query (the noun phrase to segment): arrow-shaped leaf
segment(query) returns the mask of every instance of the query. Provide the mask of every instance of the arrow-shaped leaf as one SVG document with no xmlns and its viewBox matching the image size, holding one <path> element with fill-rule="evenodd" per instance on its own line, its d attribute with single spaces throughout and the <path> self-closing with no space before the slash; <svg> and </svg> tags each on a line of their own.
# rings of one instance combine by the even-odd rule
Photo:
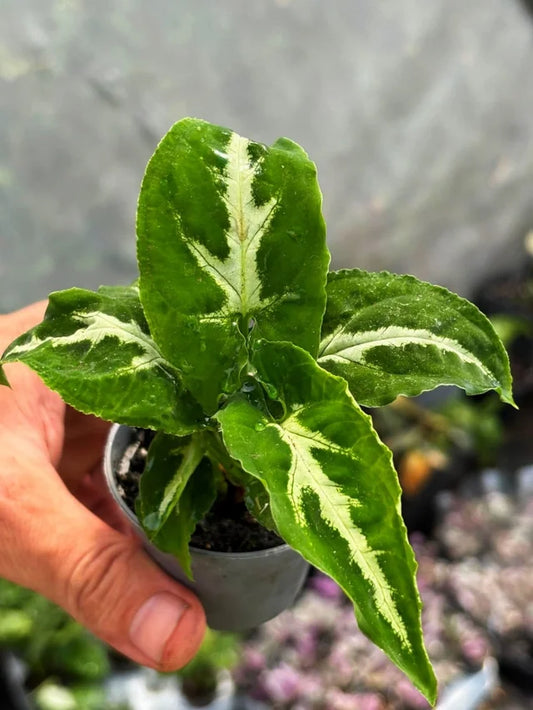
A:
<svg viewBox="0 0 533 710">
<path fill-rule="evenodd" d="M 220 393 L 236 391 L 241 369 L 246 360 L 245 340 L 251 327 L 257 337 L 291 341 L 316 355 L 325 300 L 325 283 L 329 257 L 325 244 L 325 233 L 315 167 L 301 148 L 287 139 L 280 139 L 269 147 L 246 139 L 229 130 L 195 119 L 178 121 L 162 141 L 148 165 L 140 193 L 137 224 L 141 298 L 152 334 L 167 358 L 181 371 L 187 386 L 211 415 L 216 409 Z"/>
<path fill-rule="evenodd" d="M 490 322 L 473 304 L 441 287 L 420 281 L 413 277 L 382 272 L 371 273 L 355 269 L 329 273 L 327 289 L 327 306 L 324 318 L 318 361 L 321 366 L 347 380 L 353 395 L 360 404 L 378 406 L 388 403 L 400 395 L 412 396 L 440 385 L 454 385 L 464 388 L 468 394 L 478 394 L 494 388 L 504 401 L 513 404 L 508 356 Z"/>
<path fill-rule="evenodd" d="M 94 414 L 108 420 L 183 435 L 202 428 L 205 424 L 203 414 L 199 406 L 183 388 L 175 368 L 165 359 L 152 339 L 140 304 L 138 287 L 102 287 L 96 292 L 75 288 L 51 294 L 44 320 L 12 343 L 2 357 L 2 363 L 21 361 L 33 368 L 47 385 L 59 393 L 66 402 L 82 412 Z"/>
<path fill-rule="evenodd" d="M 264 343 L 258 347 L 253 360 L 260 378 L 286 405 L 286 415 L 279 421 L 267 416 L 247 401 L 243 394 L 235 398 L 217 414 L 226 444 L 232 456 L 240 460 L 244 468 L 261 480 L 270 494 L 272 515 L 282 537 L 310 562 L 334 578 L 353 601 L 360 628 L 405 672 L 430 700 L 434 700 L 436 689 L 435 680 L 423 643 L 420 621 L 420 602 L 415 581 L 416 565 L 399 509 L 400 491 L 390 452 L 379 440 L 368 416 L 361 411 L 348 392 L 346 382 L 322 370 L 307 353 L 288 344 Z"/>
</svg>

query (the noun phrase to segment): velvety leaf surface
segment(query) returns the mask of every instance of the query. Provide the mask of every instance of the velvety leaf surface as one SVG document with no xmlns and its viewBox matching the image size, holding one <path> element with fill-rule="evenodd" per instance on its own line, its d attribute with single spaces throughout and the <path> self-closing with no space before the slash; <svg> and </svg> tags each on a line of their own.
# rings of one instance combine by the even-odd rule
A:
<svg viewBox="0 0 533 710">
<path fill-rule="evenodd" d="M 102 287 L 96 292 L 75 288 L 51 294 L 44 321 L 14 341 L 3 355 L 2 362 L 24 362 L 37 372 L 48 386 L 58 392 L 66 402 L 81 411 L 124 424 L 164 430 L 171 433 L 184 434 L 200 429 L 205 424 L 200 406 L 183 389 L 176 370 L 164 358 L 150 336 L 140 303 L 137 286 L 126 287 Z"/>
<path fill-rule="evenodd" d="M 375 406 L 386 404 L 400 395 L 412 396 L 440 385 L 457 385 L 470 394 L 478 394 L 494 388 L 505 402 L 513 404 L 511 375 L 507 355 L 489 320 L 471 303 L 441 287 L 420 281 L 411 276 L 397 275 L 385 272 L 371 273 L 359 270 L 343 270 L 329 274 L 327 288 L 327 306 L 324 318 L 318 361 L 321 366 L 347 380 L 353 395 L 360 404 Z"/>
<path fill-rule="evenodd" d="M 154 439 L 149 450 L 145 469 L 140 480 L 139 498 L 136 503 L 136 511 L 147 536 L 162 550 L 175 555 L 188 576 L 192 577 L 190 562 L 189 541 L 197 523 L 211 507 L 216 495 L 216 489 L 212 467 L 208 460 L 203 460 L 204 450 L 203 443 L 200 437 L 175 437 L 159 433 Z"/>
<path fill-rule="evenodd" d="M 235 397 L 217 415 L 229 453 L 242 462 L 243 467 L 262 481 L 270 494 L 272 515 L 282 537 L 311 563 L 335 579 L 353 601 L 360 629 L 380 646 L 430 699 L 435 698 L 435 679 L 424 648 L 420 622 L 420 602 L 415 582 L 416 565 L 400 513 L 400 490 L 390 452 L 378 439 L 369 417 L 360 410 L 349 393 L 345 381 L 322 370 L 307 353 L 288 344 L 264 343 L 258 346 L 253 360 L 258 376 L 287 405 L 283 419 L 275 420 L 251 405 L 244 394 Z"/>
<path fill-rule="evenodd" d="M 146 170 L 139 200 L 137 224 L 141 298 L 153 336 L 164 354 L 183 374 L 184 382 L 211 415 L 216 409 L 221 392 L 233 393 L 240 383 L 240 371 L 246 361 L 246 340 L 252 327 L 255 337 L 291 341 L 316 355 L 325 300 L 325 285 L 329 256 L 325 244 L 325 233 L 315 167 L 301 148 L 287 139 L 280 139 L 269 147 L 248 140 L 231 131 L 196 119 L 185 119 L 175 124 L 159 145 Z"/>
</svg>

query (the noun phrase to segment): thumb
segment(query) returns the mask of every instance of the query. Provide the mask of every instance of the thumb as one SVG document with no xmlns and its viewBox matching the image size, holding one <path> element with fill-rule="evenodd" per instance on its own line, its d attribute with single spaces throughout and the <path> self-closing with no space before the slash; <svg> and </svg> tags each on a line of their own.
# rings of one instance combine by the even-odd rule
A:
<svg viewBox="0 0 533 710">
<path fill-rule="evenodd" d="M 67 610 L 72 616 L 96 635 L 133 660 L 162 671 L 176 670 L 186 664 L 198 650 L 205 630 L 205 617 L 202 607 L 193 593 L 166 575 L 151 561 L 135 538 L 114 530 L 93 514 L 70 494 L 52 467 L 39 461 L 32 466 L 26 460 L 22 474 L 19 464 L 11 475 L 5 469 L 0 478 L 0 575 L 40 592 Z"/>
</svg>

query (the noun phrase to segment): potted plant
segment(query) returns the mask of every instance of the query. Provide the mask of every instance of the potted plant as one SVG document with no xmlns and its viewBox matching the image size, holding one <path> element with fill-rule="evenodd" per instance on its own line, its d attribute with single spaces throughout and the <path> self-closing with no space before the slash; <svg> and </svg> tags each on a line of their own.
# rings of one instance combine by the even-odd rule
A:
<svg viewBox="0 0 533 710">
<path fill-rule="evenodd" d="M 227 698 L 228 707 L 232 703 L 233 689 L 230 672 L 237 664 L 240 656 L 241 640 L 238 635 L 214 631 L 208 629 L 199 651 L 193 660 L 188 663 L 184 668 L 177 672 L 183 696 L 192 707 L 200 707 L 210 705 L 217 697 L 222 705 L 223 697 Z"/>
<path fill-rule="evenodd" d="M 235 464 L 225 460 L 222 477 L 213 482 L 212 463 L 205 461 L 197 469 L 191 486 L 182 493 L 179 503 L 170 514 L 171 518 L 154 536 L 150 517 L 168 494 L 169 470 L 177 471 L 183 458 L 182 440 L 177 440 L 175 449 L 165 448 L 155 479 L 148 475 L 154 460 L 158 460 L 158 442 L 147 448 L 147 441 L 153 438 L 153 432 L 114 424 L 110 431 L 104 455 L 104 472 L 112 495 L 140 538 L 149 554 L 167 573 L 193 589 L 202 601 L 209 626 L 215 630 L 240 631 L 252 628 L 275 616 L 293 603 L 307 576 L 309 564 L 275 533 L 259 524 L 249 513 L 243 499 L 244 489 L 230 471 Z M 181 511 L 186 510 L 189 530 L 183 533 L 175 518 Z M 259 494 L 254 486 L 248 490 L 248 497 Z M 252 509 L 259 504 L 249 500 Z M 144 521 L 145 530 L 139 520 Z"/>
<path fill-rule="evenodd" d="M 130 286 L 101 287 L 96 293 L 76 288 L 51 294 L 44 321 L 9 345 L 0 363 L 25 362 L 73 407 L 118 423 L 157 431 L 149 449 L 136 512 L 149 540 L 178 558 L 185 572 L 191 573 L 188 539 L 214 502 L 236 488 L 252 515 L 311 563 L 336 580 L 353 602 L 360 629 L 389 655 L 431 701 L 436 697 L 436 682 L 422 639 L 414 557 L 400 513 L 400 490 L 390 454 L 359 405 L 373 407 L 444 384 L 455 384 L 472 394 L 495 388 L 505 402 L 513 403 L 507 354 L 488 320 L 473 305 L 446 290 L 407 276 L 351 270 L 328 273 L 329 260 L 315 167 L 300 146 L 283 137 L 269 147 L 248 140 L 227 129 L 194 119 L 185 119 L 172 126 L 148 164 L 140 192 L 137 217 L 138 282 Z"/>
</svg>

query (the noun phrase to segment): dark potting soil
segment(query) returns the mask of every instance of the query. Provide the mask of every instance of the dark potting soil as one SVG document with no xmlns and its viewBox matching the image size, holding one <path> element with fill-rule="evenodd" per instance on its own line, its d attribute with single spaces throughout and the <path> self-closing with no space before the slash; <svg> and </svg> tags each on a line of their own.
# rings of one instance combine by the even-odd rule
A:
<svg viewBox="0 0 533 710">
<path fill-rule="evenodd" d="M 219 498 L 204 519 L 199 522 L 191 538 L 191 547 L 214 551 L 229 552 L 248 552 L 276 547 L 284 542 L 277 534 L 261 526 L 248 511 L 244 503 L 239 499 L 238 490 L 229 485 L 227 495 Z M 138 495 L 140 479 L 144 470 L 148 448 L 154 436 L 154 432 L 143 429 L 135 429 L 136 436 L 128 446 L 117 468 L 116 476 L 119 493 L 128 507 L 135 513 L 135 501 Z"/>
</svg>

